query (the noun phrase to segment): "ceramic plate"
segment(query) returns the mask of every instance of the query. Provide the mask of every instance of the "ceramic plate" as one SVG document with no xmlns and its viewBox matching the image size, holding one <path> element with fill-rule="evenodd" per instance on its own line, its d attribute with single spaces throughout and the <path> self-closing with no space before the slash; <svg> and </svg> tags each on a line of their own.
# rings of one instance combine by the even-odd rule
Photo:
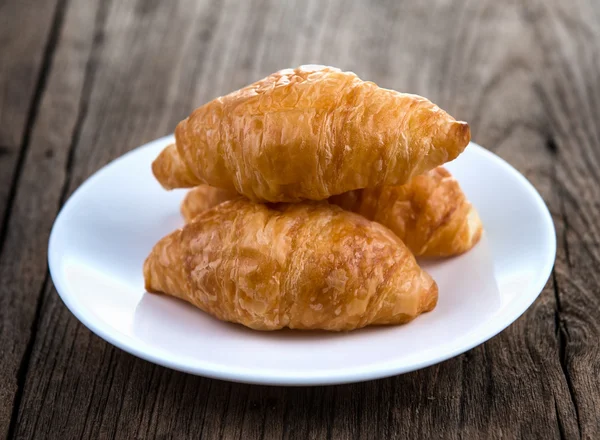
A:
<svg viewBox="0 0 600 440">
<path fill-rule="evenodd" d="M 347 333 L 284 331 L 266 333 L 219 321 L 186 303 L 163 295 L 148 294 L 144 291 L 142 264 L 155 242 L 183 224 L 178 210 L 185 191 L 165 192 L 152 177 L 150 165 L 161 149 L 174 139 L 166 136 L 134 150 L 103 168 L 84 183 L 65 204 L 54 225 L 49 242 L 49 267 L 57 290 L 65 304 L 82 323 L 108 342 L 143 359 L 178 370 L 219 379 L 262 384 L 297 385 L 333 384 L 374 379 L 416 370 L 458 355 L 493 337 L 518 318 L 538 296 L 550 275 L 555 256 L 555 233 L 550 214 L 541 197 L 527 180 L 506 162 L 472 142 L 460 157 L 447 165 L 479 212 L 485 228 L 481 242 L 467 254 L 447 260 L 421 263 L 439 284 L 439 302 L 434 310 L 403 326 L 369 328 Z"/>
</svg>

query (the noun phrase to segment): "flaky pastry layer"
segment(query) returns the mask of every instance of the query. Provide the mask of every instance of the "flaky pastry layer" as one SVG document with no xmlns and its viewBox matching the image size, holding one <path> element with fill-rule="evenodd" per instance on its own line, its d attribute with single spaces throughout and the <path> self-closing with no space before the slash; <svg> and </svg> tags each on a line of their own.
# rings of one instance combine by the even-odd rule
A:
<svg viewBox="0 0 600 440">
<path fill-rule="evenodd" d="M 282 70 L 233 93 L 216 99 L 198 108 L 176 127 L 176 147 L 168 146 L 153 163 L 153 173 L 166 189 L 190 187 L 203 183 L 238 192 L 255 201 L 280 202 L 297 202 L 303 200 L 320 200 L 355 189 L 404 184 L 412 177 L 423 173 L 457 157 L 471 140 L 468 123 L 458 121 L 424 97 L 381 88 L 371 82 L 362 80 L 353 73 L 326 66 L 302 66 L 295 69 Z"/>
<path fill-rule="evenodd" d="M 298 329 L 352 330 L 369 325 L 402 324 L 422 313 L 433 309 L 437 301 L 438 290 L 435 281 L 417 265 L 414 257 L 398 237 L 382 225 L 328 203 L 313 203 L 266 205 L 253 203 L 243 197 L 222 203 L 203 213 L 182 228 L 165 237 L 156 244 L 144 265 L 145 288 L 150 292 L 161 292 L 183 299 L 221 320 L 235 322 L 257 330 L 274 330 L 286 327 Z"/>
</svg>

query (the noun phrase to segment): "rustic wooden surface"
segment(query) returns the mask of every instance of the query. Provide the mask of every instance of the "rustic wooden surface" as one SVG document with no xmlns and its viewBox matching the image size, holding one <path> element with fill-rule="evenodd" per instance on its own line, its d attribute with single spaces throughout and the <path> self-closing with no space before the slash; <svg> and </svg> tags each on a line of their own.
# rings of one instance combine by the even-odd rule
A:
<svg viewBox="0 0 600 440">
<path fill-rule="evenodd" d="M 212 1 L 204 0 L 0 0 L 0 299 L 0 438 L 244 438 L 453 438 L 600 438 L 600 249 L 600 3 L 593 1 L 437 1 L 421 2 L 385 0 L 371 2 L 299 0 Z M 411 374 L 354 385 L 306 388 L 263 387 L 227 383 L 179 373 L 142 361 L 104 342 L 81 325 L 62 304 L 47 273 L 46 252 L 50 228 L 62 203 L 91 173 L 128 150 L 167 133 L 195 106 L 283 67 L 306 63 L 332 64 L 352 71 L 381 85 L 424 95 L 472 125 L 473 139 L 508 160 L 531 180 L 550 207 L 558 233 L 558 252 L 554 273 L 539 299 L 517 322 L 493 339 L 459 357 Z"/>
</svg>

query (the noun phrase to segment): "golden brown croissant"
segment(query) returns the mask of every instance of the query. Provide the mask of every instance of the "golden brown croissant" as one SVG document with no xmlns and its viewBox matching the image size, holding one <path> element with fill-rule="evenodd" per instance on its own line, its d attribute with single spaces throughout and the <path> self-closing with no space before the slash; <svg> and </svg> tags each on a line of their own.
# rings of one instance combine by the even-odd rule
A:
<svg viewBox="0 0 600 440">
<path fill-rule="evenodd" d="M 476 210 L 466 198 L 457 180 L 443 167 L 439 167 L 422 175 L 413 177 L 408 183 L 400 186 L 388 186 L 376 189 L 367 189 L 357 190 L 330 197 L 329 202 L 338 205 L 347 210 L 358 213 L 391 229 L 407 246 L 416 256 L 443 257 L 456 255 L 468 251 L 479 241 L 482 231 L 482 225 Z M 201 185 L 188 192 L 181 206 L 181 211 L 186 221 L 190 221 L 199 214 L 226 200 L 242 197 L 237 192 Z"/>
<path fill-rule="evenodd" d="M 468 123 L 458 121 L 425 98 L 382 88 L 371 82 L 363 81 L 354 74 L 323 66 L 303 66 L 296 69 L 282 70 L 242 89 L 214 100 L 198 108 L 176 127 L 176 147 L 168 146 L 153 163 L 153 173 L 166 189 L 197 186 L 202 183 L 239 192 L 254 201 L 295 202 L 306 199 L 319 200 L 354 189 L 403 184 L 411 178 L 457 157 L 471 140 Z"/>
<path fill-rule="evenodd" d="M 381 225 L 327 203 L 284 204 L 272 205 L 256 204 L 242 197 L 221 204 L 205 212 L 183 227 L 158 242 L 144 264 L 145 288 L 150 292 L 162 292 L 185 300 L 219 319 L 239 323 L 257 330 L 274 330 L 286 327 L 301 329 L 351 330 L 369 325 L 398 324 L 404 323 L 436 306 L 438 289 L 435 281 L 418 266 L 412 254 L 393 233 Z"/>
<path fill-rule="evenodd" d="M 347 210 L 358 213 L 391 229 L 407 246 L 416 256 L 437 257 L 446 257 L 461 254 L 471 249 L 480 239 L 483 227 L 476 210 L 467 199 L 458 182 L 445 168 L 439 167 L 422 175 L 416 176 L 404 185 L 358 190 L 331 197 L 329 201 Z"/>
</svg>

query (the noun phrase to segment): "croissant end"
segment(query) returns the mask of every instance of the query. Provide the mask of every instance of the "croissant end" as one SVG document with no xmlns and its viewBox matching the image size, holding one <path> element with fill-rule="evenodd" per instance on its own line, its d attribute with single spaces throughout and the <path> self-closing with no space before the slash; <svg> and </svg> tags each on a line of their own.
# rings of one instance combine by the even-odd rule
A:
<svg viewBox="0 0 600 440">
<path fill-rule="evenodd" d="M 178 188 L 190 188 L 198 185 L 202 183 L 189 169 L 187 165 L 182 160 L 178 152 L 175 144 L 171 144 L 164 149 L 152 163 L 152 171 L 155 177 L 164 189 L 170 190 Z"/>
</svg>

